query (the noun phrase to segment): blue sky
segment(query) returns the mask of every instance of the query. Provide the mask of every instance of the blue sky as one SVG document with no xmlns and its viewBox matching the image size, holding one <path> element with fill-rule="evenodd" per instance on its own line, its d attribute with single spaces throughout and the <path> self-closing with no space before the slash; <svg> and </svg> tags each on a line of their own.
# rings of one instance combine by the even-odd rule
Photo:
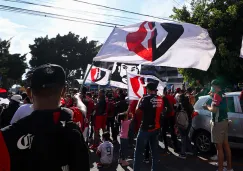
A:
<svg viewBox="0 0 243 171">
<path fill-rule="evenodd" d="M 99 40 L 101 43 L 105 41 L 112 29 L 105 27 L 92 25 L 61 20 L 35 16 L 24 14 L 0 11 L 0 39 L 7 39 L 12 38 L 10 52 L 13 53 L 19 53 L 24 54 L 29 52 L 28 44 L 33 44 L 35 38 L 46 36 L 53 37 L 57 35 L 58 33 L 62 35 L 66 34 L 70 31 L 83 37 L 86 36 L 91 40 Z M 19 4 L 20 3 L 7 2 L 0 0 L 0 5 L 5 5 L 46 12 L 48 12 L 76 17 L 115 23 L 126 25 L 132 24 L 147 20 L 152 21 L 157 21 L 152 18 L 135 15 L 119 12 L 120 11 L 104 10 L 103 8 L 87 5 L 70 0 L 24 0 L 27 1 L 61 7 L 78 11 L 78 13 L 72 11 L 53 9 L 31 5 Z M 168 18 L 172 13 L 173 6 L 180 7 L 189 2 L 191 0 L 119 0 L 84 0 L 84 1 L 108 6 L 146 14 L 156 16 Z M 83 12 L 84 10 L 97 13 L 117 15 L 127 17 L 135 18 L 138 20 L 133 20 L 119 19 L 111 17 L 95 15 Z M 30 60 L 30 54 L 26 57 Z"/>
</svg>

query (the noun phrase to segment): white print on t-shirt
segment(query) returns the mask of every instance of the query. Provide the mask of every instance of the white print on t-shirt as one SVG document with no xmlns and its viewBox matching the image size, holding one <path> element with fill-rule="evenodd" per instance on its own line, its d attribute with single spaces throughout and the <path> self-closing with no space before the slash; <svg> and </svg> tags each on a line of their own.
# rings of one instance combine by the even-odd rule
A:
<svg viewBox="0 0 243 171">
<path fill-rule="evenodd" d="M 99 145 L 98 150 L 101 154 L 100 162 L 103 164 L 111 164 L 113 159 L 113 150 L 114 148 L 112 143 L 108 141 L 107 141 L 103 142 L 103 143 Z"/>
<path fill-rule="evenodd" d="M 154 109 L 155 108 L 162 107 L 162 104 L 163 102 L 161 98 L 153 97 L 155 98 L 151 98 L 150 101 L 152 104 Z"/>
<path fill-rule="evenodd" d="M 24 135 L 21 137 L 20 138 L 17 143 L 17 147 L 21 150 L 27 149 L 27 148 L 31 149 L 31 145 L 34 137 L 32 134 L 26 134 L 28 135 Z"/>
</svg>

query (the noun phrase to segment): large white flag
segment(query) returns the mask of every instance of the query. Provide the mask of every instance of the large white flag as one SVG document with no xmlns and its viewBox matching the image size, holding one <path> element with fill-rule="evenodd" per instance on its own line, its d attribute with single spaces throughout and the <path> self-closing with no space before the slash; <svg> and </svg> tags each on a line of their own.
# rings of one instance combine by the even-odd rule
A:
<svg viewBox="0 0 243 171">
<path fill-rule="evenodd" d="M 208 34 L 207 30 L 204 29 L 199 26 L 187 23 L 169 23 L 147 22 L 146 22 L 118 28 L 114 28 L 112 32 L 96 57 L 95 56 L 94 61 L 130 63 L 146 65 L 165 66 L 181 68 L 196 68 L 202 70 L 207 70 L 216 51 L 216 48 Z"/>
<path fill-rule="evenodd" d="M 157 85 L 158 94 L 162 95 L 163 94 L 163 90 L 166 85 L 165 84 L 165 83 L 160 80 L 156 77 L 151 75 L 141 75 L 129 73 L 127 73 L 128 81 L 128 92 L 129 100 L 139 100 L 145 94 L 146 94 L 146 86 L 148 82 L 153 82 L 157 84 L 158 86 Z"/>
<path fill-rule="evenodd" d="M 111 86 L 120 88 L 125 89 L 127 89 L 127 72 L 129 72 L 135 74 L 140 74 L 141 69 L 141 65 L 134 64 L 118 63 L 114 63 L 111 76 L 110 83 Z"/>
<path fill-rule="evenodd" d="M 111 71 L 106 69 L 93 66 L 92 67 L 89 73 L 88 72 L 87 81 L 89 81 L 95 83 L 99 85 L 107 85 L 109 83 L 109 79 L 110 77 Z M 87 67 L 86 74 L 84 75 L 87 75 L 87 73 L 89 70 L 91 66 L 89 63 Z"/>
</svg>

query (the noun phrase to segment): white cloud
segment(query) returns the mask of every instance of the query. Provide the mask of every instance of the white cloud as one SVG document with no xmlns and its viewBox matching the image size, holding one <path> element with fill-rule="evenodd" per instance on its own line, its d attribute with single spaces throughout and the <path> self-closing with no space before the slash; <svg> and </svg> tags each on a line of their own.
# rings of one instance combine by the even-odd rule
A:
<svg viewBox="0 0 243 171">
<path fill-rule="evenodd" d="M 2 39 L 11 38 L 10 36 L 16 35 L 18 34 L 17 29 L 22 28 L 26 28 L 26 26 L 17 24 L 12 22 L 9 20 L 5 18 L 1 18 L 0 16 L 0 26 L 1 24 L 0 31 L 0 35 Z"/>
<path fill-rule="evenodd" d="M 40 33 L 41 32 L 34 29 L 26 27 L 28 26 L 17 24 L 9 20 L 10 19 L 2 18 L 0 16 L 0 25 L 5 27 L 0 27 L 0 38 L 3 40 L 7 40 L 11 39 L 10 53 L 17 53 L 24 54 L 29 52 L 29 44 L 33 43 L 35 37 L 37 37 L 43 34 L 44 33 L 40 34 Z M 28 59 L 29 60 L 30 56 Z"/>
<path fill-rule="evenodd" d="M 97 36 L 103 38 L 107 37 L 111 29 L 103 28 L 100 26 L 98 26 L 90 24 L 85 24 L 81 22 L 73 22 L 55 19 L 47 19 L 51 22 L 48 23 L 50 24 L 45 27 L 45 30 L 51 38 L 59 33 L 60 35 L 66 34 L 70 31 L 75 32 L 73 33 L 78 34 L 82 37 L 86 36 L 90 39 L 93 39 L 97 37 Z M 52 6 L 56 6 L 58 7 L 70 9 L 71 10 L 50 9 L 51 8 L 37 7 L 31 8 L 33 9 L 45 12 L 47 12 L 68 16 L 87 19 L 101 21 L 106 22 L 110 21 L 104 16 L 86 13 L 81 11 L 90 11 L 96 13 L 104 12 L 100 9 L 94 6 L 91 6 L 86 4 L 80 3 L 74 1 L 60 0 L 56 0 L 58 1 L 54 1 Z M 96 3 L 104 5 L 108 5 L 107 0 L 93 0 L 92 3 Z M 74 18 L 69 18 L 72 19 Z M 103 40 L 105 39 L 100 39 Z"/>
<path fill-rule="evenodd" d="M 5 39 L 13 38 L 11 42 L 11 46 L 10 51 L 13 53 L 19 53 L 24 54 L 29 52 L 28 46 L 34 42 L 34 38 L 47 35 L 50 37 L 55 37 L 58 33 L 62 35 L 66 34 L 70 31 L 81 36 L 82 37 L 87 36 L 89 40 L 93 39 L 98 40 L 102 42 L 106 40 L 113 28 L 108 28 L 94 25 L 75 22 L 65 21 L 61 20 L 42 17 L 30 16 L 23 14 L 12 15 L 9 12 L 11 20 L 4 18 L 0 18 L 0 25 L 4 25 L 4 27 L 0 27 L 0 38 Z M 63 15 L 88 19 L 119 24 L 128 25 L 140 21 L 133 21 L 124 19 L 114 18 L 102 15 L 91 14 L 83 11 L 88 11 L 98 13 L 123 16 L 141 19 L 142 20 L 155 20 L 148 17 L 135 16 L 131 16 L 128 14 L 117 11 L 105 10 L 101 8 L 73 1 L 67 0 L 55 0 L 53 1 L 48 1 L 50 5 L 69 9 L 71 10 L 64 10 L 34 6 L 25 6 L 24 8 Z M 126 9 L 138 12 L 155 16 L 164 17 L 168 17 L 172 13 L 172 9 L 175 4 L 172 0 L 154 0 L 144 1 L 137 7 L 135 1 L 140 2 L 139 0 L 135 0 L 132 5 L 129 0 L 125 1 L 101 0 L 93 0 L 88 2 L 93 2 L 91 3 L 101 4 L 105 6 L 109 6 Z M 29 21 L 22 25 L 18 24 L 12 21 L 22 21 L 19 19 L 24 19 Z M 44 3 L 42 2 L 35 2 L 38 3 Z M 28 55 L 28 61 L 30 58 Z"/>
</svg>

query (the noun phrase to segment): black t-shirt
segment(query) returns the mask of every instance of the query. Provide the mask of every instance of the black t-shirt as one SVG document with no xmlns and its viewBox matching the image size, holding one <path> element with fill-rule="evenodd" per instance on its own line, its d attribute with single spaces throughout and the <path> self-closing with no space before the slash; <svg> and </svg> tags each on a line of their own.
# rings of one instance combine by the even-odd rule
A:
<svg viewBox="0 0 243 171">
<path fill-rule="evenodd" d="M 164 108 L 162 96 L 161 98 L 160 96 L 153 94 L 145 96 L 140 100 L 138 107 L 143 113 L 143 116 L 141 125 L 141 129 L 144 131 L 152 131 L 160 128 L 160 120 L 161 114 Z"/>
<path fill-rule="evenodd" d="M 127 101 L 125 100 L 122 100 L 118 101 L 115 105 L 115 112 L 116 116 L 117 114 L 122 113 L 126 111 L 127 111 L 128 107 Z"/>
<path fill-rule="evenodd" d="M 61 171 L 63 167 L 68 166 L 70 171 L 78 171 L 83 170 L 88 171 L 90 170 L 88 148 L 87 148 L 82 134 L 79 127 L 72 122 L 72 111 L 68 109 L 58 109 L 54 110 L 47 110 L 35 111 L 30 115 L 20 120 L 11 126 L 6 127 L 0 130 L 0 146 L 4 146 L 5 143 L 9 154 L 5 154 L 11 164 L 11 171 Z M 2 164 L 0 160 L 0 166 Z"/>
<path fill-rule="evenodd" d="M 103 98 L 99 98 L 95 108 L 95 116 L 102 116 L 106 114 L 106 101 L 105 97 L 101 97 Z"/>
<path fill-rule="evenodd" d="M 19 103 L 12 102 L 14 103 L 12 104 L 8 107 L 9 108 L 4 109 L 1 115 L 0 116 L 0 128 L 6 127 L 6 126 L 10 125 L 10 123 L 15 113 L 20 106 L 19 107 Z"/>
</svg>

